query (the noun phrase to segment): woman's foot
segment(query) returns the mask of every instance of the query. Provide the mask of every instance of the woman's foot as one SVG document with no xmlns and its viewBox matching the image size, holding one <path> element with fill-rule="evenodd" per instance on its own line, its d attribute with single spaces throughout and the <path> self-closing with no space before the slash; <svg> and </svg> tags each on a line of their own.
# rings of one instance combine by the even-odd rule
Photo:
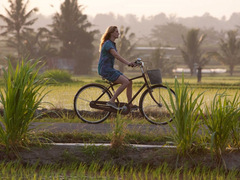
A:
<svg viewBox="0 0 240 180">
<path fill-rule="evenodd" d="M 114 108 L 114 109 L 118 109 L 117 105 L 116 104 L 116 103 L 110 101 L 106 103 L 106 107 L 107 106 Z"/>
<path fill-rule="evenodd" d="M 138 110 L 140 108 L 136 105 L 130 105 L 130 110 L 133 111 Z"/>
</svg>

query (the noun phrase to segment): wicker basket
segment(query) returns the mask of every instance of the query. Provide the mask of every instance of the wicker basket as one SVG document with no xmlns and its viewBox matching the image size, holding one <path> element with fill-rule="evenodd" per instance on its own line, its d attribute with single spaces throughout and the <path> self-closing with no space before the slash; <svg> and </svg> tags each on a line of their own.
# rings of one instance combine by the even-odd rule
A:
<svg viewBox="0 0 240 180">
<path fill-rule="evenodd" d="M 160 69 L 155 69 L 151 70 L 147 70 L 147 73 L 151 84 L 161 84 L 162 83 L 162 79 Z"/>
</svg>

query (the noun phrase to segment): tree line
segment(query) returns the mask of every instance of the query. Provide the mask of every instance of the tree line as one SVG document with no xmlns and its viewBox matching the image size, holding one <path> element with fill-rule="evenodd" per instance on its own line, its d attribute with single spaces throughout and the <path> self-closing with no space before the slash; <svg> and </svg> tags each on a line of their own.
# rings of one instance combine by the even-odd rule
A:
<svg viewBox="0 0 240 180">
<path fill-rule="evenodd" d="M 35 30 L 31 27 L 37 20 L 37 18 L 32 18 L 34 12 L 39 10 L 35 8 L 27 10 L 28 1 L 24 2 L 23 0 L 9 0 L 10 8 L 6 9 L 7 15 L 5 16 L 1 14 L 0 18 L 7 24 L 0 27 L 2 30 L 1 35 L 5 37 L 6 44 L 7 46 L 16 50 L 16 58 L 19 59 L 27 57 L 36 59 L 37 58 L 48 59 L 54 57 L 59 57 L 74 60 L 74 73 L 79 74 L 86 74 L 90 72 L 94 49 L 93 42 L 95 33 L 96 34 L 97 30 L 89 30 L 92 25 L 87 19 L 87 15 L 83 14 L 81 5 L 79 5 L 77 0 L 66 0 L 61 4 L 60 13 L 56 13 L 53 17 L 52 24 L 49 24 L 48 27 L 42 27 Z M 56 47 L 60 44 L 60 48 Z"/>
<path fill-rule="evenodd" d="M 83 9 L 77 0 L 66 0 L 61 4 L 59 13 L 55 13 L 52 19 L 52 23 L 45 27 L 41 27 L 36 30 L 32 27 L 38 19 L 34 17 L 34 13 L 38 11 L 37 7 L 30 10 L 27 9 L 29 1 L 19 0 L 9 0 L 10 5 L 9 9 L 5 8 L 7 15 L 0 14 L 0 18 L 6 23 L 0 26 L 0 32 L 6 42 L 6 46 L 16 50 L 16 59 L 27 57 L 30 58 L 41 58 L 46 60 L 52 58 L 63 58 L 74 61 L 74 74 L 87 74 L 91 72 L 91 67 L 92 63 L 97 56 L 98 45 L 101 34 L 89 20 L 88 16 L 83 13 Z M 233 76 L 234 68 L 240 64 L 240 44 L 239 40 L 238 27 L 227 31 L 217 31 L 213 28 L 201 29 L 194 27 L 188 27 L 173 20 L 154 26 L 149 33 L 138 38 L 133 31 L 132 33 L 129 26 L 120 25 L 120 36 L 117 44 L 120 54 L 125 57 L 132 59 L 137 55 L 133 53 L 134 47 L 143 45 L 146 46 L 159 47 L 152 53 L 151 57 L 156 66 L 162 68 L 164 73 L 170 73 L 173 67 L 173 63 L 166 59 L 166 52 L 160 46 L 174 47 L 178 48 L 181 53 L 182 59 L 186 65 L 190 68 L 192 75 L 197 67 L 200 71 L 211 59 L 216 59 L 229 67 L 229 73 Z M 120 23 L 122 21 L 115 22 L 105 20 L 107 26 Z M 132 25 L 136 24 L 134 17 L 129 15 L 127 20 L 132 22 Z M 155 16 L 161 19 L 166 18 L 163 13 Z M 102 16 L 96 16 L 94 21 L 100 20 Z M 120 70 L 124 70 L 121 65 Z"/>
</svg>

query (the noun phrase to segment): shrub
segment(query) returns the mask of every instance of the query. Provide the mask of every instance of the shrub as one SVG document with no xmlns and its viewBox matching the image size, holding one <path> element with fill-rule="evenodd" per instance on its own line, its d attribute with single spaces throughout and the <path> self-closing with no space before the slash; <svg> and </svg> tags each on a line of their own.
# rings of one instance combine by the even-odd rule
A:
<svg viewBox="0 0 240 180">
<path fill-rule="evenodd" d="M 38 62 L 27 61 L 27 62 L 23 60 L 21 63 L 18 63 L 15 70 L 13 68 L 9 60 L 8 67 L 8 71 L 4 71 L 4 82 L 5 84 L 2 91 L 0 93 L 0 101 L 3 105 L 4 111 L 3 117 L 0 119 L 4 127 L 0 126 L 0 143 L 5 146 L 7 150 L 12 149 L 25 144 L 28 140 L 29 131 L 30 131 L 29 127 L 30 123 L 34 120 L 35 116 L 34 115 L 35 111 L 39 108 L 42 100 L 46 93 L 44 95 L 44 86 L 46 82 L 44 78 L 38 74 L 40 68 L 37 68 Z"/>
<path fill-rule="evenodd" d="M 172 116 L 173 121 L 169 123 L 172 133 L 171 132 L 171 137 L 176 145 L 178 154 L 183 155 L 190 153 L 193 149 L 193 144 L 196 139 L 197 133 L 199 129 L 200 125 L 200 106 L 202 105 L 203 99 L 202 94 L 204 93 L 201 93 L 196 96 L 194 95 L 194 91 L 191 91 L 188 86 L 184 84 L 184 78 L 182 75 L 182 83 L 180 84 L 176 78 L 175 81 L 174 90 L 176 94 L 176 98 L 174 98 L 172 94 L 168 88 L 171 101 L 172 113 L 168 104 L 163 100 L 168 110 Z"/>
<path fill-rule="evenodd" d="M 236 93 L 232 101 L 230 102 L 232 107 L 234 107 L 236 110 L 237 111 L 234 118 L 232 129 L 232 138 L 233 146 L 239 148 L 240 146 L 240 118 L 239 120 L 240 116 L 240 97 L 239 92 L 236 92 Z"/>
<path fill-rule="evenodd" d="M 227 145 L 230 144 L 230 139 L 236 124 L 239 120 L 239 107 L 238 109 L 239 103 L 239 96 L 235 95 L 233 100 L 231 101 L 226 94 L 227 93 L 216 93 L 212 101 L 209 108 L 206 104 L 205 107 L 205 115 L 203 115 L 204 121 L 205 126 L 206 124 L 206 134 L 207 138 L 211 140 L 211 147 L 210 145 L 211 152 L 216 154 L 218 159 L 222 158 L 222 154 L 226 149 Z M 237 134 L 236 138 L 239 136 Z"/>
<path fill-rule="evenodd" d="M 62 70 L 47 70 L 49 71 L 45 71 L 44 76 L 45 77 L 49 79 L 51 83 L 57 82 L 58 83 L 72 82 L 72 76 L 69 72 Z"/>
<path fill-rule="evenodd" d="M 121 150 L 126 144 L 126 138 L 125 140 L 126 133 L 126 129 L 127 125 L 121 117 L 120 113 L 117 113 L 117 115 L 116 119 L 114 119 L 115 122 L 114 123 L 112 128 L 113 128 L 111 139 L 111 146 L 114 150 L 115 149 Z"/>
</svg>

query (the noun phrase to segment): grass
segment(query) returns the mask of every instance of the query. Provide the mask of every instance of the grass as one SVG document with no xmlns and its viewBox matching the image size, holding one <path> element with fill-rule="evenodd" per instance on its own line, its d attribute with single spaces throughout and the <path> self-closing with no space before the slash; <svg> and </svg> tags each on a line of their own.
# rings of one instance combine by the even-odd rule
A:
<svg viewBox="0 0 240 180">
<path fill-rule="evenodd" d="M 199 116 L 200 112 L 200 108 L 203 101 L 203 98 L 202 93 L 198 94 L 194 97 L 194 91 L 191 90 L 184 82 L 184 77 L 182 77 L 182 81 L 180 84 L 176 78 L 175 83 L 174 90 L 176 94 L 176 99 L 175 99 L 169 89 L 169 91 L 171 102 L 171 109 L 164 99 L 163 100 L 168 109 L 169 112 L 172 116 L 173 121 L 169 123 L 170 128 L 172 132 L 171 135 L 172 138 L 177 147 L 177 150 L 180 155 L 185 155 L 189 153 L 193 150 L 193 143 L 196 139 L 197 133 L 199 129 L 200 125 L 200 118 Z"/>
<path fill-rule="evenodd" d="M 3 89 L 0 93 L 0 101 L 4 109 L 3 115 L 0 119 L 4 127 L 0 126 L 0 144 L 6 147 L 7 153 L 11 149 L 15 149 L 19 146 L 26 146 L 29 138 L 29 127 L 30 123 L 34 120 L 35 116 L 35 111 L 39 108 L 41 108 L 41 103 L 43 98 L 45 94 L 43 87 L 47 81 L 43 77 L 38 75 L 39 68 L 37 68 L 38 64 L 38 60 L 34 62 L 30 61 L 23 60 L 18 64 L 14 70 L 9 60 L 8 71 L 4 71 L 4 79 L 5 85 Z"/>
<path fill-rule="evenodd" d="M 84 85 L 89 83 L 98 82 L 104 83 L 99 76 L 81 76 L 77 77 L 72 77 L 74 83 L 58 83 L 54 85 L 51 85 L 46 88 L 46 91 L 50 91 L 47 95 L 43 100 L 45 102 L 49 102 L 53 104 L 53 107 L 47 103 L 42 105 L 46 108 L 60 108 L 73 109 L 73 102 L 74 96 L 79 89 Z M 236 93 L 239 88 L 239 84 L 240 82 L 239 77 L 231 77 L 204 77 L 201 84 L 196 83 L 196 78 L 188 77 L 185 78 L 185 83 L 189 83 L 189 86 L 195 90 L 196 94 L 206 91 L 204 94 L 205 100 L 210 102 L 217 91 L 221 91 L 222 92 L 227 90 L 228 94 L 232 95 Z M 163 84 L 168 84 L 172 88 L 174 85 L 174 78 L 163 78 Z M 133 92 L 137 92 L 138 89 L 144 81 L 136 80 L 133 84 Z M 127 100 L 125 91 L 120 96 L 120 100 L 124 102 L 128 101 Z M 3 86 L 3 81 L 0 77 L 0 88 L 4 87 Z M 133 103 L 138 105 L 139 96 Z"/>
<path fill-rule="evenodd" d="M 47 87 L 46 91 L 50 91 L 47 95 L 43 100 L 43 102 L 51 102 L 54 106 L 47 104 L 44 105 L 45 108 L 60 108 L 73 109 L 73 100 L 76 93 L 80 88 L 81 87 L 91 81 L 85 81 L 84 79 L 84 82 L 75 83 L 71 84 L 61 84 Z M 199 85 L 194 87 L 191 87 L 194 85 L 190 84 L 191 88 L 195 89 L 196 94 L 206 91 L 204 94 L 205 99 L 210 102 L 217 91 L 221 88 L 220 91 L 223 91 L 222 92 L 227 90 L 228 94 L 235 94 L 235 92 L 239 89 L 239 85 L 233 88 L 228 84 L 226 86 L 222 87 L 221 85 L 217 85 L 213 87 L 207 83 L 204 87 Z M 127 102 L 126 95 L 124 91 L 119 97 L 120 101 Z M 137 92 L 139 85 L 134 83 L 133 88 L 133 93 Z M 140 97 L 139 95 L 133 103 L 138 104 Z M 174 86 L 170 84 L 170 88 Z M 95 82 L 94 80 L 91 82 Z"/>
<path fill-rule="evenodd" d="M 158 167 L 153 169 L 148 166 L 144 167 L 125 166 L 119 167 L 120 166 L 115 166 L 110 162 L 105 163 L 102 165 L 96 162 L 92 162 L 88 167 L 83 163 L 78 164 L 78 163 L 69 164 L 61 166 L 57 165 L 45 165 L 39 166 L 37 163 L 31 166 L 27 165 L 25 166 L 19 163 L 1 163 L 0 166 L 1 171 L 0 174 L 1 178 L 6 179 L 50 179 L 48 178 L 55 179 L 122 179 L 131 180 L 146 179 L 144 180 L 153 179 L 214 179 L 218 179 L 231 180 L 238 179 L 239 174 L 236 170 L 232 170 L 227 173 L 221 169 L 210 169 L 207 167 L 197 167 L 193 169 L 185 168 L 180 168 L 173 170 L 165 163 Z M 69 157 L 68 153 L 66 156 Z"/>
<path fill-rule="evenodd" d="M 69 111 L 69 114 L 63 111 L 61 113 L 61 109 L 55 110 L 57 109 L 53 109 L 48 111 L 51 112 L 56 116 L 54 117 L 51 116 L 53 115 L 46 115 L 44 118 L 43 116 L 39 118 L 34 120 L 33 122 L 41 122 L 58 123 L 85 123 L 75 115 L 74 111 L 70 109 L 71 113 Z M 136 115 L 132 114 L 121 116 L 121 119 L 129 124 L 135 124 L 142 125 L 147 124 L 149 125 L 150 123 L 142 116 L 140 112 L 135 112 L 138 114 Z M 102 122 L 103 123 L 112 124 L 116 119 L 116 114 L 113 113 L 106 121 Z"/>
<path fill-rule="evenodd" d="M 105 164 L 100 164 L 97 162 L 91 162 L 91 164 L 87 166 L 84 164 L 74 163 L 66 165 L 60 164 L 46 165 L 32 165 L 23 166 L 22 164 L 4 163 L 0 164 L 0 167 L 4 167 L 0 173 L 1 177 L 8 178 L 22 178 L 41 179 L 49 177 L 53 179 L 69 178 L 86 179 L 92 178 L 119 179 L 139 179 L 145 177 L 145 179 L 172 179 L 214 179 L 236 179 L 239 175 L 236 170 L 227 172 L 219 168 L 217 169 L 210 169 L 206 167 L 197 167 L 193 169 L 184 167 L 172 169 L 165 164 L 154 169 L 149 167 L 146 163 L 144 167 L 129 166 L 131 165 L 115 167 L 110 161 Z M 73 98 L 78 89 L 85 84 L 92 82 L 96 82 L 99 78 L 89 77 L 74 77 L 74 83 L 53 85 L 46 88 L 46 92 L 50 90 L 50 93 L 44 97 L 44 102 L 50 102 L 55 105 L 51 106 L 46 105 L 43 107 L 52 108 L 60 108 L 73 109 Z M 239 83 L 237 79 L 230 80 L 226 78 L 222 80 L 218 77 L 212 77 L 206 82 L 199 84 L 193 82 L 197 79 L 189 78 L 185 79 L 191 88 L 193 88 L 196 95 L 192 94 L 192 100 L 206 89 L 209 90 L 204 93 L 204 102 L 210 107 L 214 94 L 222 92 L 227 90 L 228 94 L 233 95 L 236 93 L 237 85 L 232 85 Z M 74 132 L 72 133 L 62 133 L 50 134 L 52 133 L 35 134 L 36 136 L 43 137 L 44 140 L 50 140 L 56 142 L 86 142 L 90 143 L 99 142 L 111 142 L 112 134 L 97 135 L 89 132 L 78 133 Z M 147 144 L 165 144 L 169 139 L 168 135 L 149 131 L 143 134 L 136 131 L 129 131 L 124 134 L 124 142 L 130 143 Z M 55 122 L 82 122 L 77 118 L 72 118 L 66 114 L 64 117 L 56 119 L 47 118 L 34 120 L 36 121 Z M 148 123 L 145 119 L 133 118 L 130 116 L 122 116 L 122 120 L 128 121 L 128 123 L 143 124 Z M 84 154 L 94 156 L 101 151 L 95 147 L 89 148 L 91 149 L 86 148 Z M 75 157 L 70 152 L 65 151 L 63 156 L 66 160 L 71 160 L 75 162 Z M 169 82 L 170 87 L 174 87 L 174 79 L 168 79 L 165 81 Z M 134 83 L 134 91 L 136 91 L 142 82 Z M 125 92 L 120 97 L 121 101 L 126 101 Z M 119 128 L 115 130 L 116 134 L 121 138 L 122 132 L 118 133 Z M 113 117 L 103 123 L 111 123 L 115 118 Z M 219 90 L 218 86 L 223 88 Z M 152 153 L 147 155 L 151 157 Z M 97 81 L 101 83 L 103 81 Z M 137 100 L 134 104 L 137 104 Z"/>
<path fill-rule="evenodd" d="M 112 128 L 111 139 L 111 147 L 115 149 L 119 149 L 123 148 L 126 144 L 126 140 L 125 137 L 127 133 L 126 130 L 127 130 L 126 126 L 127 128 L 127 121 L 125 121 L 122 119 L 120 114 L 117 114 L 116 118 L 113 122 Z"/>
<path fill-rule="evenodd" d="M 81 86 L 89 83 L 102 81 L 99 76 L 81 76 L 79 77 L 71 77 L 75 81 L 72 83 L 60 83 L 52 85 L 46 87 L 46 92 L 50 92 L 44 97 L 42 107 L 49 109 L 55 109 L 53 108 L 62 109 L 68 109 L 73 110 L 73 102 L 74 96 Z M 231 89 L 231 85 L 235 83 L 236 84 L 240 82 L 238 77 L 207 77 L 203 78 L 203 81 L 200 85 L 195 82 L 196 78 L 187 77 L 184 79 L 185 83 L 189 83 L 189 87 L 191 87 L 195 92 L 197 94 L 204 92 L 204 101 L 209 105 L 213 99 L 214 95 L 218 92 L 220 93 L 226 91 L 229 95 L 233 95 L 239 90 L 239 85 Z M 56 119 L 48 119 L 46 118 L 38 121 L 62 122 L 82 122 L 77 118 L 71 118 L 65 115 L 65 117 Z M 143 124 L 147 123 L 142 117 L 141 119 L 137 118 L 135 119 L 129 116 L 121 116 L 129 121 L 130 119 L 132 123 L 138 123 Z M 170 87 L 173 88 L 174 80 L 173 78 L 164 78 L 164 84 L 169 83 Z M 133 85 L 133 92 L 137 92 L 138 89 L 142 82 L 137 80 Z M 121 101 L 125 102 L 127 101 L 125 91 L 119 97 Z M 139 95 L 133 103 L 138 104 L 140 97 Z M 3 81 L 0 78 L 0 88 Z M 223 86 L 221 84 L 227 84 Z M 43 103 L 45 102 L 51 102 L 49 103 Z M 111 122 L 107 120 L 106 122 Z"/>
<path fill-rule="evenodd" d="M 102 142 L 111 143 L 112 133 L 103 134 L 99 134 L 88 132 L 75 132 L 67 133 L 61 132 L 57 133 L 45 132 L 39 132 L 35 134 L 36 136 L 43 137 L 44 140 L 47 140 L 51 142 L 60 143 L 104 143 Z M 160 133 L 156 133 L 149 131 L 145 133 L 140 133 L 140 132 L 136 130 L 137 131 L 127 131 L 124 137 L 125 142 L 135 144 L 165 144 L 170 140 L 167 134 Z"/>
<path fill-rule="evenodd" d="M 211 104 L 210 109 L 207 105 L 205 109 L 206 113 L 201 116 L 204 118 L 204 123 L 206 126 L 206 136 L 211 142 L 210 148 L 212 152 L 214 152 L 217 156 L 219 160 L 225 151 L 227 146 L 230 146 L 232 134 L 236 133 L 238 127 L 235 125 L 239 124 L 239 110 L 240 112 L 239 105 L 239 99 L 240 97 L 238 93 L 234 95 L 232 100 L 229 100 L 229 95 L 225 93 L 216 93 Z M 238 137 L 237 140 L 239 140 L 239 134 L 238 136 L 234 136 L 234 137 Z"/>
</svg>

